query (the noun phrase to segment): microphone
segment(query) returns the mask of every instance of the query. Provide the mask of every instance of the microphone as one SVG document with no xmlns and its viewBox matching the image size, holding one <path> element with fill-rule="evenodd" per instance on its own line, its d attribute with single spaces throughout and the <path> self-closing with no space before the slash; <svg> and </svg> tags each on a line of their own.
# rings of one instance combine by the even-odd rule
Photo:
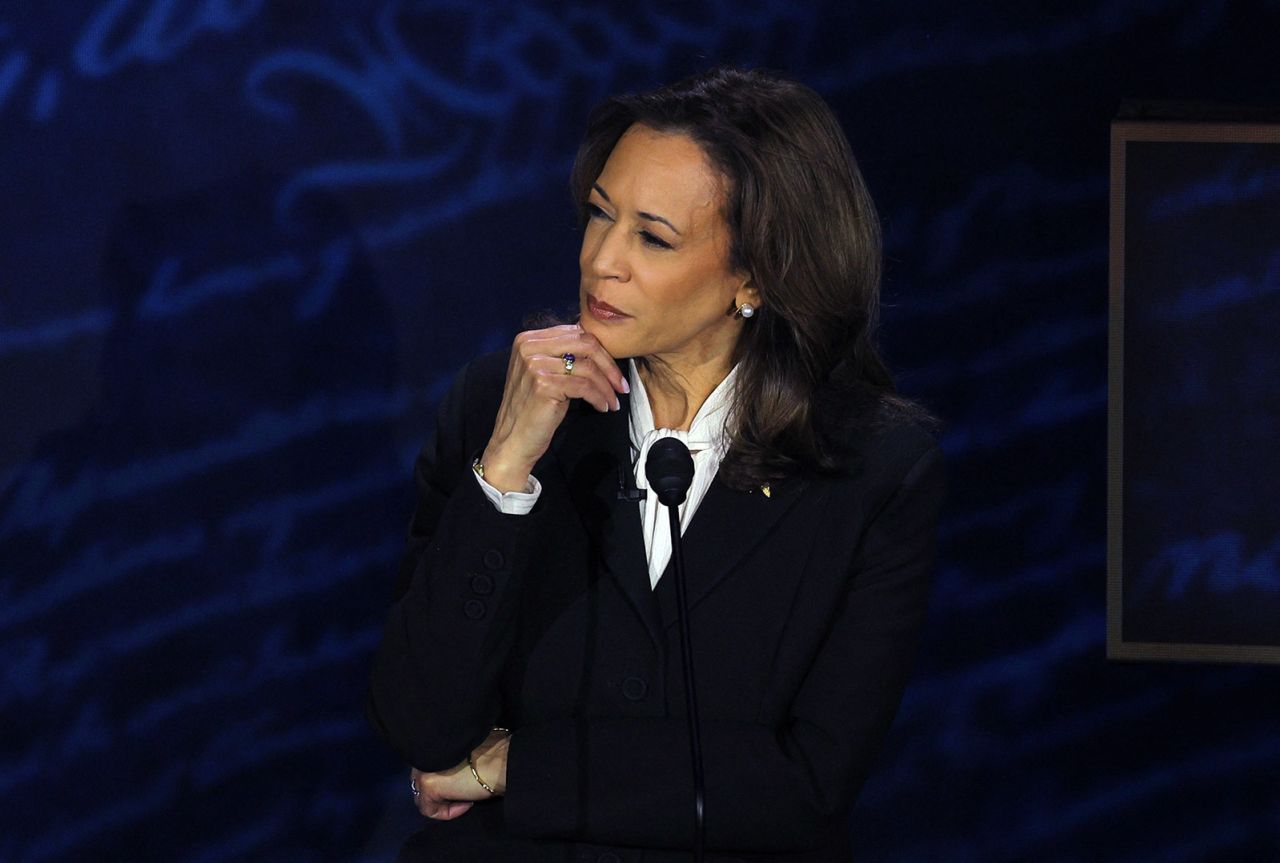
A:
<svg viewBox="0 0 1280 863">
<path fill-rule="evenodd" d="M 618 464 L 618 480 L 617 499 L 621 501 L 635 502 L 647 500 L 647 490 L 639 488 L 635 483 L 634 476 L 634 464 Z"/>
<path fill-rule="evenodd" d="M 684 502 L 694 474 L 694 463 L 688 448 L 678 439 L 669 437 L 657 440 L 650 447 L 645 467 L 645 472 L 648 483 L 655 491 L 661 503 L 670 507 L 679 505 Z"/>
<path fill-rule="evenodd" d="M 685 501 L 694 473 L 693 459 L 686 445 L 675 437 L 658 439 L 650 447 L 645 466 L 646 479 L 661 503 L 668 507 L 673 564 L 677 595 L 677 609 L 680 626 L 680 638 L 695 796 L 695 830 L 694 859 L 701 863 L 705 844 L 704 805 L 704 779 L 689 622 L 678 506 Z"/>
</svg>

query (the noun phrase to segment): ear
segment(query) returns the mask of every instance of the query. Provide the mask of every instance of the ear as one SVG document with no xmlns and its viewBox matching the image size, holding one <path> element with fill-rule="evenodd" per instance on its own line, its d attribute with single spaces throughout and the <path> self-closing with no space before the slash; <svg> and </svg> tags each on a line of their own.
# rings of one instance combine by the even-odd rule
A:
<svg viewBox="0 0 1280 863">
<path fill-rule="evenodd" d="M 749 303 L 758 310 L 761 306 L 761 300 L 759 292 L 755 286 L 750 276 L 744 277 L 735 294 L 735 306 L 739 306 L 744 303 Z"/>
</svg>

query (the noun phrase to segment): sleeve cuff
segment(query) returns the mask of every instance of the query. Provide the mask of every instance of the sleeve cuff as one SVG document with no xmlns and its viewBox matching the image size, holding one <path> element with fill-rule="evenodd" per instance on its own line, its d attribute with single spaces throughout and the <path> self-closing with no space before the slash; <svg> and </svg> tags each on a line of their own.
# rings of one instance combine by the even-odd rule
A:
<svg viewBox="0 0 1280 863">
<path fill-rule="evenodd" d="M 523 515 L 531 512 L 541 492 L 542 486 L 535 476 L 530 475 L 523 491 L 513 492 L 501 492 L 473 471 L 473 475 L 488 499 L 501 513 Z"/>
</svg>

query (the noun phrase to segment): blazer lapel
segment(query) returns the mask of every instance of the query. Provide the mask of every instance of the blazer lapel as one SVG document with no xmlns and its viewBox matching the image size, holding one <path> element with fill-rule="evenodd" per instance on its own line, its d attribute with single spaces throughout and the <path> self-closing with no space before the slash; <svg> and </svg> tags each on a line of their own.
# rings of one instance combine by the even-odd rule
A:
<svg viewBox="0 0 1280 863">
<path fill-rule="evenodd" d="M 593 551 L 641 618 L 657 650 L 664 650 L 666 629 L 676 622 L 677 596 L 674 583 L 674 561 L 670 561 L 655 589 L 651 586 L 637 501 L 624 499 L 618 492 L 633 485 L 629 430 L 630 396 L 620 394 L 621 410 L 601 414 L 583 400 L 574 400 L 550 447 L 566 479 L 575 509 L 593 543 Z M 807 482 L 795 477 L 772 484 L 769 497 L 758 488 L 748 491 L 733 490 L 716 477 L 682 536 L 689 605 L 692 609 L 767 540 L 781 519 L 801 497 Z"/>
<path fill-rule="evenodd" d="M 656 649 L 661 652 L 664 641 L 658 601 L 651 587 L 637 501 L 625 499 L 619 492 L 633 486 L 629 429 L 629 395 L 619 395 L 621 410 L 602 414 L 583 401 L 575 400 L 551 447 L 566 479 L 574 506 L 593 545 L 592 550 L 610 577 L 614 579 L 645 626 Z"/>
<path fill-rule="evenodd" d="M 777 524 L 802 496 L 806 483 L 802 478 L 791 478 L 771 484 L 769 497 L 758 488 L 748 491 L 738 491 L 724 484 L 717 475 L 700 503 L 682 537 L 688 603 L 691 610 L 727 577 L 747 560 L 757 547 L 768 540 Z M 675 585 L 674 554 L 654 590 L 659 607 L 663 629 L 676 624 L 678 597 Z"/>
</svg>

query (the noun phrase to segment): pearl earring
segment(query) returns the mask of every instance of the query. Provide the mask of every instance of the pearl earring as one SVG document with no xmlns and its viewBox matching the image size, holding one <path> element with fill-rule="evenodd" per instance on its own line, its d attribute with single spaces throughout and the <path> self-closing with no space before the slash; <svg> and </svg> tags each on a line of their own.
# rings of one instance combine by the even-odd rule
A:
<svg viewBox="0 0 1280 863">
<path fill-rule="evenodd" d="M 744 318 L 751 318 L 755 313 L 755 308 L 749 303 L 744 303 L 739 306 L 736 312 L 737 316 Z"/>
</svg>

